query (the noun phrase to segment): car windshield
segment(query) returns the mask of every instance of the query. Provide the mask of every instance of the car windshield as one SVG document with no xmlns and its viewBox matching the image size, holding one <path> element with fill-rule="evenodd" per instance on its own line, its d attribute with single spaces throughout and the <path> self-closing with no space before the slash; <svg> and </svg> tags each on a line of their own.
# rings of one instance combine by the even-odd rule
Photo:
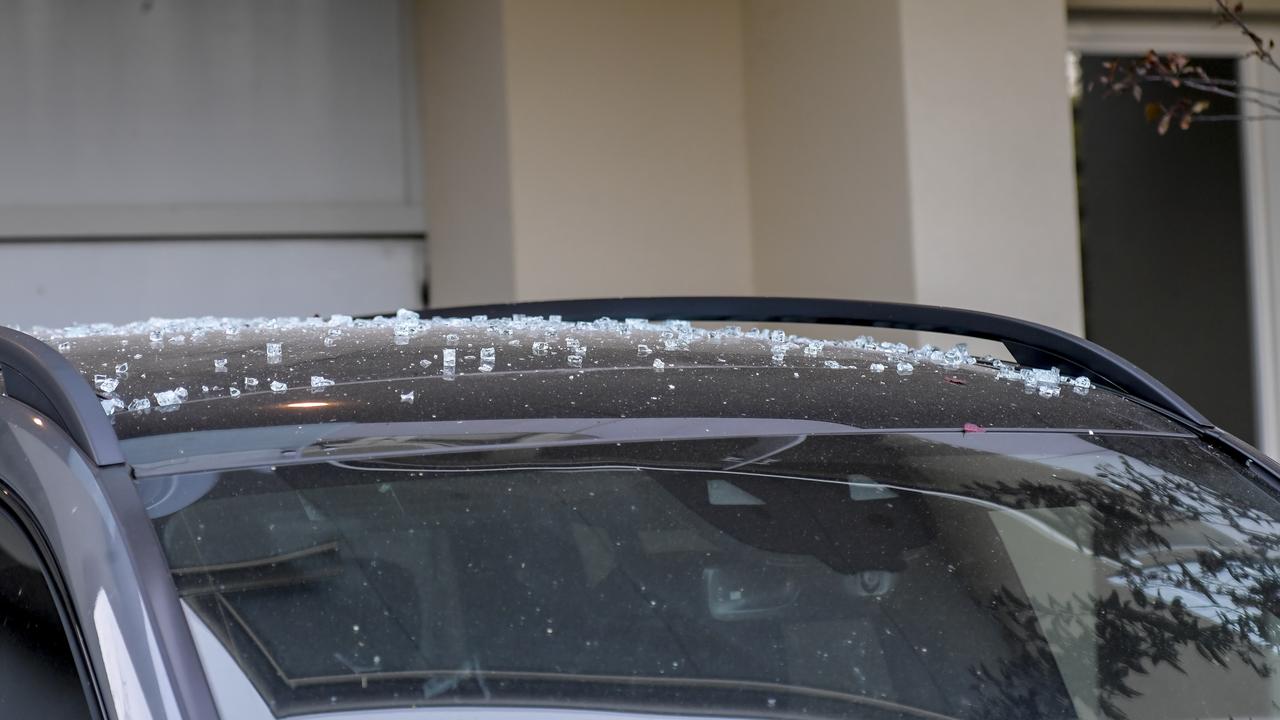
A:
<svg viewBox="0 0 1280 720">
<path fill-rule="evenodd" d="M 989 431 L 782 435 L 462 449 L 448 454 L 359 457 L 138 479 L 165 552 L 221 713 L 239 720 L 334 713 L 343 717 L 534 716 L 659 714 L 743 718 L 1224 718 L 1280 715 L 1280 501 L 1252 471 L 1187 434 Z"/>
</svg>

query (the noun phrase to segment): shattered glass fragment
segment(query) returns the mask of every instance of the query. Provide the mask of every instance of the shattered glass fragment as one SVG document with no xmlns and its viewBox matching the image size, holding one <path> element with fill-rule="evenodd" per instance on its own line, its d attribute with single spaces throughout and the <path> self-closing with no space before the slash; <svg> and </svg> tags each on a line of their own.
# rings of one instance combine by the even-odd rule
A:
<svg viewBox="0 0 1280 720">
<path fill-rule="evenodd" d="M 456 368 L 456 350 L 452 348 L 447 348 L 442 351 L 442 365 L 445 370 L 451 372 Z"/>
<path fill-rule="evenodd" d="M 259 382 L 256 378 L 252 377 L 246 377 L 243 383 L 246 389 L 252 389 L 258 386 Z"/>
<path fill-rule="evenodd" d="M 129 369 L 129 362 L 118 364 L 115 367 L 115 371 L 117 375 L 123 375 L 128 373 Z"/>
<path fill-rule="evenodd" d="M 125 405 L 121 399 L 113 397 L 101 400 L 101 404 L 105 412 L 109 416 L 114 415 L 116 411 L 125 409 Z"/>
<path fill-rule="evenodd" d="M 897 363 L 896 370 L 899 375 L 909 375 L 913 373 L 914 367 L 912 363 L 902 361 Z"/>
<path fill-rule="evenodd" d="M 451 333 L 446 335 L 445 341 L 447 346 L 453 347 L 457 345 L 459 341 L 459 335 Z"/>
<path fill-rule="evenodd" d="M 215 358 L 213 362 L 214 366 L 215 372 L 227 372 L 227 362 L 228 362 L 226 358 Z"/>
<path fill-rule="evenodd" d="M 178 405 L 182 402 L 182 398 L 178 395 L 176 391 L 169 390 L 152 393 L 156 399 L 156 402 L 159 407 L 170 407 Z"/>
<path fill-rule="evenodd" d="M 833 360 L 828 360 L 824 362 L 824 367 L 831 369 L 839 369 L 843 366 L 837 361 Z"/>
<path fill-rule="evenodd" d="M 870 363 L 869 369 L 873 372 L 878 373 L 883 372 L 886 368 L 885 364 L 879 363 Z"/>
<path fill-rule="evenodd" d="M 310 388 L 322 388 L 331 386 L 335 384 L 335 381 L 321 376 L 311 376 L 310 381 Z"/>
<path fill-rule="evenodd" d="M 666 365 L 661 359 L 657 359 L 655 358 L 652 365 L 653 369 L 657 371 L 663 371 Z"/>
<path fill-rule="evenodd" d="M 432 361 L 429 359 L 424 359 L 419 361 L 419 365 L 424 369 L 428 368 L 432 365 Z"/>
<path fill-rule="evenodd" d="M 647 345 L 643 344 L 637 344 L 637 356 L 644 357 L 649 355 L 653 352 Z"/>
<path fill-rule="evenodd" d="M 140 411 L 146 411 L 151 409 L 151 403 L 149 399 L 145 398 L 139 398 L 134 400 L 128 405 L 127 410 L 131 412 Z"/>
<path fill-rule="evenodd" d="M 402 403 L 413 403 L 415 400 L 415 391 L 408 391 L 406 392 L 401 392 L 399 396 Z"/>
<path fill-rule="evenodd" d="M 71 342 L 61 342 L 57 345 L 57 349 L 61 352 L 67 352 L 71 350 Z"/>
<path fill-rule="evenodd" d="M 272 392 L 280 393 L 287 391 L 288 387 L 287 383 L 277 380 L 273 380 L 270 384 L 270 388 Z"/>
<path fill-rule="evenodd" d="M 241 391 L 234 387 L 229 388 L 229 393 L 231 397 L 240 397 Z"/>
<path fill-rule="evenodd" d="M 823 346 L 819 343 L 807 343 L 804 348 L 804 355 L 808 357 L 817 357 L 821 352 Z"/>
</svg>

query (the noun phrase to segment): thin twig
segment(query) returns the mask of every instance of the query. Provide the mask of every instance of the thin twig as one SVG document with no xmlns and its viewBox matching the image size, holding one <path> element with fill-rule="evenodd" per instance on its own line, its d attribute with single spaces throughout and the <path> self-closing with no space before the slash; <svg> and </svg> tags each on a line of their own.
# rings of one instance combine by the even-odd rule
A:
<svg viewBox="0 0 1280 720">
<path fill-rule="evenodd" d="M 1192 122 L 1222 122 L 1245 121 L 1267 121 L 1280 120 L 1280 114 L 1254 115 L 1244 115 L 1224 114 L 1222 115 L 1196 115 L 1192 116 Z"/>
<path fill-rule="evenodd" d="M 1242 34 L 1248 38 L 1254 45 L 1256 54 L 1265 64 L 1280 72 L 1280 66 L 1270 51 L 1271 45 L 1260 36 L 1249 28 L 1242 18 L 1227 4 L 1226 0 L 1215 0 L 1221 14 L 1239 28 Z"/>
</svg>

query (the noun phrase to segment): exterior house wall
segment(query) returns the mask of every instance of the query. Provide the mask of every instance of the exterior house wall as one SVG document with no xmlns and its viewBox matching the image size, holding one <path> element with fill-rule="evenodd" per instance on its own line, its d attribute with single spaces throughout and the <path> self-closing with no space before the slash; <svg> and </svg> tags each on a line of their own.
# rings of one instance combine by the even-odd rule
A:
<svg viewBox="0 0 1280 720">
<path fill-rule="evenodd" d="M 916 299 L 921 303 L 954 305 L 1016 315 L 1082 335 L 1084 323 L 1070 107 L 1065 78 L 1066 18 L 1061 4 L 1020 0 L 972 0 L 962 3 L 903 0 L 901 32 Z"/>
<path fill-rule="evenodd" d="M 838 0 L 748 0 L 744 3 L 746 88 L 756 290 L 763 295 L 805 295 L 909 301 L 916 297 L 911 228 L 911 200 L 907 170 L 905 107 L 899 37 L 899 9 L 897 3 L 861 3 Z"/>
</svg>

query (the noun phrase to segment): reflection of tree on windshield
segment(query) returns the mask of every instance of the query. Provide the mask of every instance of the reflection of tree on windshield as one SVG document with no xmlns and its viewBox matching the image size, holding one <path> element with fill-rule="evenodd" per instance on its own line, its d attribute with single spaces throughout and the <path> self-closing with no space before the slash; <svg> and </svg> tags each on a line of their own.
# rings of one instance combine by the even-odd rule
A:
<svg viewBox="0 0 1280 720">
<path fill-rule="evenodd" d="M 1191 651 L 1220 667 L 1241 662 L 1265 679 L 1276 671 L 1268 662 L 1280 644 L 1277 623 L 1280 612 L 1280 533 L 1276 520 L 1241 501 L 1187 479 L 1162 473 L 1155 478 L 1126 459 L 1119 465 L 1098 465 L 1096 475 L 1103 482 L 1033 481 L 974 483 L 966 487 L 967 494 L 1019 510 L 1076 508 L 1083 512 L 1061 514 L 1067 524 L 1059 529 L 1109 567 L 1114 590 L 1042 600 L 1026 600 L 1021 593 L 1003 587 L 991 604 L 1024 651 L 995 667 L 981 666 L 973 670 L 987 704 L 978 716 L 1073 716 L 1063 698 L 1044 693 L 1046 679 L 1059 675 L 1046 637 L 1073 638 L 1096 650 L 1098 709 L 1108 718 L 1126 718 L 1120 703 L 1142 694 L 1129 683 L 1134 674 L 1145 674 L 1164 664 L 1185 673 L 1184 660 Z M 1176 534 L 1190 527 L 1197 528 L 1193 542 Z"/>
</svg>

